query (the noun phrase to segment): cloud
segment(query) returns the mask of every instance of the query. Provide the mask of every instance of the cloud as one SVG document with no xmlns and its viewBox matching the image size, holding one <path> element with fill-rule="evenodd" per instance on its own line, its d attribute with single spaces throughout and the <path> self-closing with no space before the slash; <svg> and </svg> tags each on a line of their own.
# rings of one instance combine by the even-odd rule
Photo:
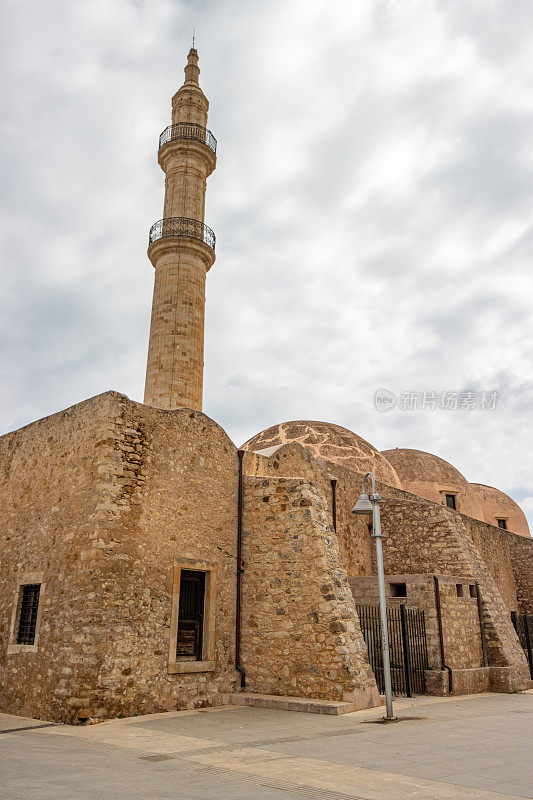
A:
<svg viewBox="0 0 533 800">
<path fill-rule="evenodd" d="M 217 169 L 208 182 L 206 221 L 217 233 L 217 260 L 207 280 L 205 409 L 239 443 L 268 425 L 288 419 L 323 419 L 345 425 L 380 447 L 409 446 L 435 452 L 453 463 L 470 479 L 531 497 L 532 458 L 526 435 L 533 405 L 531 366 L 532 149 L 531 144 L 533 59 L 527 38 L 528 0 L 411 0 L 407 2 L 298 0 L 266 3 L 99 0 L 88 4 L 22 2 L 4 5 L 0 63 L 6 84 L 1 110 L 3 200 L 1 256 L 4 274 L 1 314 L 4 431 L 112 387 L 142 400 L 153 274 L 145 254 L 148 229 L 162 215 L 163 177 L 156 160 L 157 137 L 169 121 L 171 96 L 181 82 L 192 29 L 196 27 L 202 85 L 211 103 L 209 125 L 219 142 Z M 499 391 L 496 411 L 375 411 L 372 398 L 380 386 L 395 391 Z"/>
</svg>

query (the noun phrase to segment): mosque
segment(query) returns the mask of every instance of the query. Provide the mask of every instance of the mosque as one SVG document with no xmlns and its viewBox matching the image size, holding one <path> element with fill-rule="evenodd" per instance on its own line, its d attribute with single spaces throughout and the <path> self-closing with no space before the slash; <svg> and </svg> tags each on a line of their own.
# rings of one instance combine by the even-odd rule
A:
<svg viewBox="0 0 533 800">
<path fill-rule="evenodd" d="M 375 556 L 367 519 L 350 514 L 365 472 L 373 472 L 380 495 L 390 624 L 401 617 L 405 647 L 398 652 L 396 693 L 461 694 L 490 691 L 515 692 L 531 688 L 531 624 L 533 620 L 533 543 L 523 511 L 509 496 L 492 487 L 471 482 L 439 456 L 407 448 L 380 452 L 357 434 L 329 422 L 285 421 L 255 435 L 240 448 L 202 410 L 206 274 L 215 262 L 215 234 L 204 222 L 206 180 L 216 167 L 217 140 L 207 128 L 208 102 L 199 85 L 198 53 L 193 47 L 188 54 L 184 83 L 172 99 L 172 121 L 159 138 L 158 161 L 165 175 L 164 217 L 150 228 L 148 254 L 155 273 L 144 404 L 112 390 L 0 437 L 1 540 L 0 601 L 0 711 L 75 724 L 115 717 L 231 703 L 335 714 L 382 705 L 382 674 L 371 621 L 377 595 Z"/>
</svg>

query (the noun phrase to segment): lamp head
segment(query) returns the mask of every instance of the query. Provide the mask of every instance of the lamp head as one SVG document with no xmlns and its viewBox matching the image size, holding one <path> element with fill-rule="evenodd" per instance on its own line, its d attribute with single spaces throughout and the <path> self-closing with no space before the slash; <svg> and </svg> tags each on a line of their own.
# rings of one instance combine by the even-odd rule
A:
<svg viewBox="0 0 533 800">
<path fill-rule="evenodd" d="M 361 493 L 351 513 L 358 515 L 366 515 L 372 513 L 372 504 L 367 493 Z"/>
</svg>

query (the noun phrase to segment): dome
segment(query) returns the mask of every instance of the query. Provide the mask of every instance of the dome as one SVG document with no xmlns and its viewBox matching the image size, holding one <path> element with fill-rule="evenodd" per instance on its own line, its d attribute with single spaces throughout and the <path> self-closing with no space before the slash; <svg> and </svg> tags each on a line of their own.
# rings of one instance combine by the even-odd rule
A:
<svg viewBox="0 0 533 800">
<path fill-rule="evenodd" d="M 494 526 L 498 526 L 498 520 L 505 520 L 507 530 L 519 535 L 530 537 L 530 532 L 527 520 L 520 506 L 505 493 L 493 487 L 481 484 L 471 483 L 470 486 L 476 495 L 484 516 L 484 521 Z"/>
<path fill-rule="evenodd" d="M 458 511 L 479 520 L 484 521 L 483 512 L 476 493 L 463 475 L 453 466 L 438 456 L 420 450 L 395 448 L 391 450 L 382 451 L 382 455 L 388 460 L 398 474 L 404 490 L 436 503 L 446 504 L 446 495 L 453 495 L 455 499 L 455 506 Z"/>
<path fill-rule="evenodd" d="M 315 421 L 299 421 L 285 422 L 271 427 L 255 435 L 243 445 L 243 449 L 257 451 L 290 442 L 297 442 L 318 459 L 323 459 L 361 474 L 371 471 L 377 480 L 396 488 L 403 487 L 394 469 L 380 452 L 368 442 L 346 428 L 330 423 Z"/>
</svg>

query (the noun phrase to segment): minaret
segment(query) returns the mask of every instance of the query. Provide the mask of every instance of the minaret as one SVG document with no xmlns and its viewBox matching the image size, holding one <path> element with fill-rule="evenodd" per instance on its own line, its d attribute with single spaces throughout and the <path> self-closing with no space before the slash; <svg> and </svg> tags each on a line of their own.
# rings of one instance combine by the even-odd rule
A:
<svg viewBox="0 0 533 800">
<path fill-rule="evenodd" d="M 197 51 L 193 46 L 188 55 L 184 83 L 172 99 L 172 124 L 160 135 L 158 161 L 165 174 L 164 218 L 155 223 L 150 230 L 148 256 L 155 269 L 155 277 L 144 400 L 146 404 L 165 409 L 184 407 L 202 410 L 204 335 L 205 285 L 207 272 L 215 261 L 215 235 L 204 223 L 206 180 L 216 166 L 216 141 L 206 127 L 209 104 L 198 83 L 199 72 Z"/>
</svg>

